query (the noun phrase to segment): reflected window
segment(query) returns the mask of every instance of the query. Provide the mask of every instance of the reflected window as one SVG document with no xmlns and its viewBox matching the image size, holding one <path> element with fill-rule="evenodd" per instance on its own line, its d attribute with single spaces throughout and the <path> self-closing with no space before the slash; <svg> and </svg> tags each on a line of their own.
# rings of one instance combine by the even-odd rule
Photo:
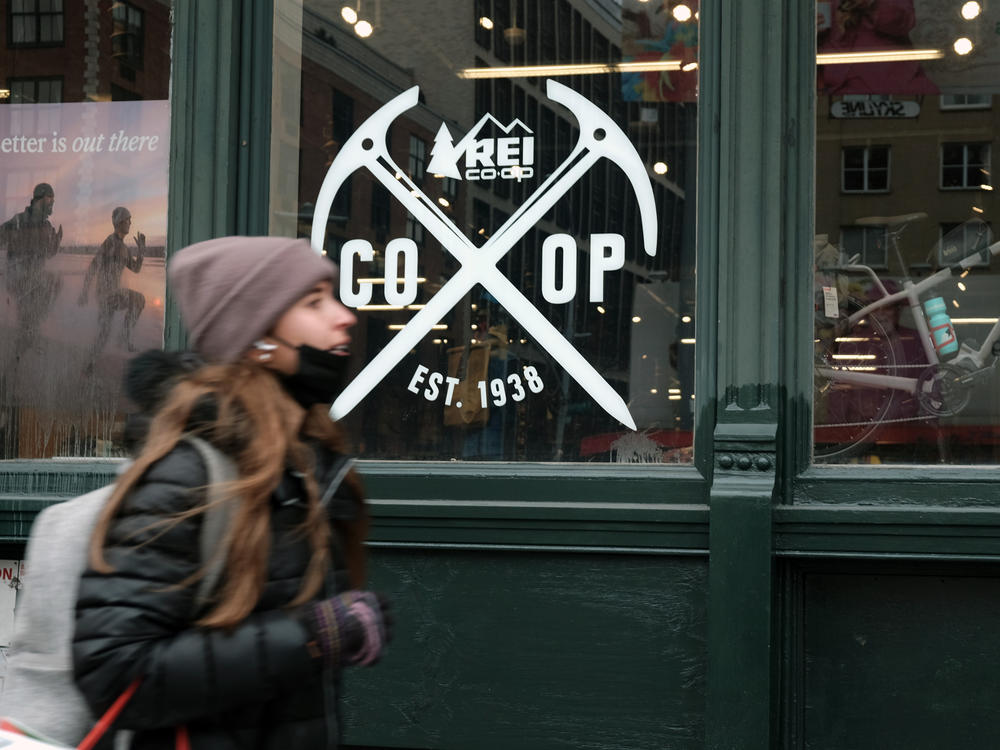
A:
<svg viewBox="0 0 1000 750">
<path fill-rule="evenodd" d="M 475 0 L 474 27 L 474 35 L 477 45 L 486 50 L 491 49 L 492 30 L 494 25 L 491 0 Z"/>
<path fill-rule="evenodd" d="M 143 52 L 144 18 L 143 11 L 130 3 L 120 0 L 116 0 L 112 5 L 113 30 L 112 37 L 112 46 L 113 56 L 119 63 L 138 70 L 143 68 Z"/>
<path fill-rule="evenodd" d="M 9 102 L 13 104 L 44 103 L 57 103 L 63 101 L 63 77 L 46 77 L 44 78 L 18 78 L 9 80 L 10 97 Z"/>
<path fill-rule="evenodd" d="M 332 111 L 330 121 L 329 140 L 324 144 L 327 157 L 325 163 L 329 161 L 350 136 L 353 131 L 354 117 L 354 102 L 351 96 L 342 91 L 334 89 L 331 97 Z M 349 178 L 348 184 L 337 194 L 330 220 L 344 225 L 351 215 L 353 186 Z"/>
<path fill-rule="evenodd" d="M 941 239 L 938 245 L 937 262 L 939 266 L 945 267 L 964 257 L 968 258 L 971 251 L 983 250 L 983 242 L 979 234 L 985 231 L 985 236 L 992 236 L 992 223 L 968 222 L 947 222 L 941 224 L 939 229 Z M 968 268 L 979 267 L 987 267 L 991 264 L 989 258 L 979 258 L 968 264 Z M 957 288 L 961 291 L 965 291 L 967 286 L 964 282 L 957 282 L 963 285 Z M 958 253 L 954 248 L 959 248 Z"/>
<path fill-rule="evenodd" d="M 990 108 L 992 101 L 991 95 L 987 94 L 945 94 L 940 97 L 940 105 L 942 110 L 955 110 L 986 109 Z"/>
<path fill-rule="evenodd" d="M 8 7 L 9 44 L 13 47 L 22 46 L 58 45 L 64 42 L 64 23 L 63 0 L 10 0 Z"/>
<path fill-rule="evenodd" d="M 841 228 L 841 245 L 844 252 L 849 258 L 857 255 L 863 264 L 875 267 L 886 267 L 888 258 L 887 250 L 888 240 L 887 226 L 846 226 Z"/>
<path fill-rule="evenodd" d="M 408 213 L 406 220 L 406 237 L 413 240 L 418 247 L 424 245 L 424 227 L 413 215 Z"/>
<path fill-rule="evenodd" d="M 391 201 L 389 191 L 382 185 L 376 184 L 372 186 L 371 203 L 371 223 L 377 242 L 385 242 L 389 233 L 391 218 Z"/>
<path fill-rule="evenodd" d="M 426 144 L 421 138 L 411 135 L 409 145 L 409 174 L 411 178 L 415 183 L 420 184 L 423 182 L 425 171 L 426 149 Z"/>
<path fill-rule="evenodd" d="M 847 192 L 886 192 L 889 188 L 889 173 L 890 147 L 885 145 L 861 147 L 845 147 L 842 151 L 842 191 Z"/>
<path fill-rule="evenodd" d="M 990 148 L 989 143 L 944 143 L 941 147 L 941 189 L 968 189 L 990 184 L 989 166 Z"/>
</svg>

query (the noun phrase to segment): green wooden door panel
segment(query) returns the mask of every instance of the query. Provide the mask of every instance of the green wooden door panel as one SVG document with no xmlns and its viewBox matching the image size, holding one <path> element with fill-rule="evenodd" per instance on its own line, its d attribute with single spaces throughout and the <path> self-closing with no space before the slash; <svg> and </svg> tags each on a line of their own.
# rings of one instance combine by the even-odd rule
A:
<svg viewBox="0 0 1000 750">
<path fill-rule="evenodd" d="M 395 641 L 385 660 L 372 670 L 350 670 L 345 679 L 346 744 L 420 748 L 496 750 L 518 748 L 694 750 L 703 746 L 706 603 L 706 564 L 704 559 L 625 555 L 553 554 L 401 550 L 378 550 L 374 557 L 373 586 L 392 595 L 398 616 Z"/>
<path fill-rule="evenodd" d="M 1000 747 L 1000 678 L 1000 641 L 997 637 L 997 624 L 1000 619 L 1000 567 L 990 566 L 976 574 L 860 573 L 809 573 L 804 575 L 803 610 L 802 747 L 811 750 L 884 750 L 891 747 L 912 750 L 976 750 Z"/>
</svg>

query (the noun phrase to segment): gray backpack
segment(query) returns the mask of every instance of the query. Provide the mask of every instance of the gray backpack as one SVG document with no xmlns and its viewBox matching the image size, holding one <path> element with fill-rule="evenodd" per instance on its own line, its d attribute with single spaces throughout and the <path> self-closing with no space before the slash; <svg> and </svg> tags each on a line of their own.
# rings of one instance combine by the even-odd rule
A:
<svg viewBox="0 0 1000 750">
<path fill-rule="evenodd" d="M 97 721 L 76 686 L 73 677 L 72 644 L 79 579 L 87 565 L 89 541 L 99 515 L 114 489 L 114 483 L 43 510 L 33 524 L 26 550 L 26 582 L 18 597 L 12 646 L 9 651 L 8 670 L 4 691 L 0 698 L 0 716 L 50 740 L 75 747 Z M 234 481 L 238 476 L 234 462 L 202 439 L 186 434 L 183 439 L 199 451 L 208 473 L 208 507 L 203 521 L 199 545 L 201 558 L 209 568 L 196 589 L 196 612 L 209 600 L 223 572 L 226 556 L 217 549 L 225 537 L 232 511 L 219 484 Z"/>
</svg>

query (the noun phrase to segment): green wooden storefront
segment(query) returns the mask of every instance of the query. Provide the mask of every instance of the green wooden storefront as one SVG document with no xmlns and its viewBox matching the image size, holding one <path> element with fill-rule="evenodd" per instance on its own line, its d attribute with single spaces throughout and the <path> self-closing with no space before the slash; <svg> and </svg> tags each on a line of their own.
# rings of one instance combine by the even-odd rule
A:
<svg viewBox="0 0 1000 750">
<path fill-rule="evenodd" d="M 702 0 L 699 98 L 697 394 L 696 459 L 692 467 L 372 462 L 363 465 L 376 517 L 372 542 L 374 587 L 390 592 L 398 607 L 398 636 L 390 656 L 376 669 L 349 675 L 345 710 L 348 745 L 395 748 L 710 748 L 714 749 L 985 748 L 1000 747 L 1000 638 L 1000 514 L 995 486 L 1000 470 L 987 467 L 810 467 L 815 16 L 813 3 L 794 0 Z M 269 148 L 271 4 L 265 0 L 182 0 L 174 6 L 169 246 L 172 250 L 213 235 L 266 232 Z M 0 552 L 17 558 L 39 508 L 104 483 L 114 472 L 111 463 L 48 460 L 0 463 Z M 181 346 L 184 335 L 172 307 L 167 318 L 167 347 Z"/>
</svg>

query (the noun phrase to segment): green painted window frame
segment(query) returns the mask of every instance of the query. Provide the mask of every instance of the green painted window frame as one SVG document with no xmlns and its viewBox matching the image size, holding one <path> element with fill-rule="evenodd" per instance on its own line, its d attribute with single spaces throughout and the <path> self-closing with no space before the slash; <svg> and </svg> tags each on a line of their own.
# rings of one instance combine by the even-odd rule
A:
<svg viewBox="0 0 1000 750">
<path fill-rule="evenodd" d="M 423 544 L 446 547 L 509 546 L 530 549 L 553 547 L 647 551 L 656 553 L 707 554 L 708 542 L 706 498 L 712 463 L 712 409 L 703 405 L 696 421 L 696 459 L 693 466 L 646 466 L 603 464 L 478 463 L 363 461 L 361 465 L 375 517 L 372 545 Z M 267 232 L 271 58 L 258 52 L 272 46 L 272 3 L 222 0 L 218 3 L 176 3 L 174 10 L 168 256 L 188 243 L 225 234 L 261 234 Z M 0 542 L 23 542 L 35 514 L 44 506 L 107 483 L 114 474 L 114 462 L 82 459 L 15 461 L 0 463 Z M 168 287 L 164 337 L 167 349 L 184 346 L 184 333 Z M 696 372 L 703 377 L 712 373 L 709 346 L 696 355 Z M 699 274 L 698 300 L 711 293 L 712 272 Z M 177 54 L 177 50 L 197 48 L 199 55 Z M 712 337 L 702 322 L 701 341 Z"/>
<path fill-rule="evenodd" d="M 813 382 L 812 341 L 813 287 L 812 253 L 786 252 L 780 266 L 787 281 L 782 326 L 789 334 L 783 344 L 781 383 L 787 394 L 781 426 L 780 490 L 773 511 L 773 555 L 786 558 L 850 558 L 1000 561 L 1000 466 L 922 465 L 815 465 L 811 464 Z M 815 18 L 792 3 L 786 3 L 786 19 L 798 42 L 787 45 L 789 71 L 796 72 L 794 85 L 789 86 L 788 157 L 796 162 L 799 213 L 785 217 L 793 247 L 811 249 L 814 235 L 815 169 Z"/>
</svg>

